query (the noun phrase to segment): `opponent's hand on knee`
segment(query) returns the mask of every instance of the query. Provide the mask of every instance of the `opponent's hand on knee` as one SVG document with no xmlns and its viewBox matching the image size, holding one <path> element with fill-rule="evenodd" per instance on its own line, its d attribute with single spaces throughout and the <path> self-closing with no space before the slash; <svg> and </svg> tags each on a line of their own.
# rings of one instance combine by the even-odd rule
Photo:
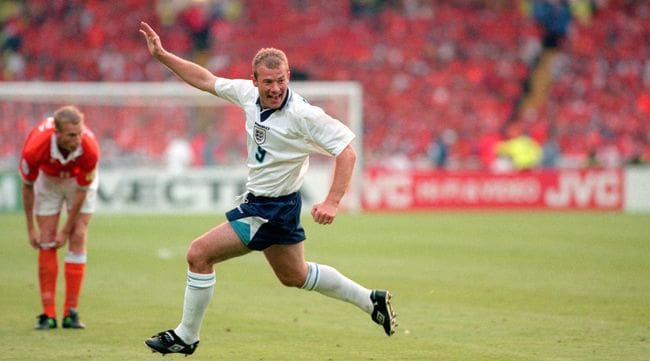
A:
<svg viewBox="0 0 650 361">
<path fill-rule="evenodd" d="M 69 233 L 62 231 L 59 232 L 58 231 L 54 241 L 54 246 L 55 248 L 59 248 L 65 245 L 69 237 Z"/>
</svg>

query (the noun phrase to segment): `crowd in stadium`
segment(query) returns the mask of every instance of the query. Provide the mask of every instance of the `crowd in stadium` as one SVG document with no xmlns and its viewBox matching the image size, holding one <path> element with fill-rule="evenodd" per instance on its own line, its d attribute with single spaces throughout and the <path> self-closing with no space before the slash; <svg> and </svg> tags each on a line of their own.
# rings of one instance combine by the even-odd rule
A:
<svg viewBox="0 0 650 361">
<path fill-rule="evenodd" d="M 140 20 L 150 22 L 159 32 L 167 49 L 203 64 L 216 74 L 234 78 L 249 77 L 251 58 L 260 47 L 281 47 L 289 56 L 293 80 L 353 80 L 363 85 L 365 163 L 393 167 L 439 167 L 448 169 L 497 169 L 504 158 L 511 162 L 504 141 L 525 138 L 539 155 L 515 168 L 617 166 L 650 162 L 650 2 L 642 0 L 283 0 L 258 3 L 244 0 L 155 1 L 126 0 L 112 3 L 98 0 L 4 2 L 0 8 L 0 81 L 166 81 L 175 77 L 149 56 L 138 28 Z M 127 112 L 103 126 L 91 118 L 87 121 L 100 132 L 100 141 L 110 139 L 119 153 L 137 152 L 145 143 L 143 129 L 133 129 Z M 195 151 L 194 164 L 209 164 L 219 159 L 202 157 L 207 151 L 198 147 L 227 147 L 205 141 L 205 136 L 179 124 L 155 141 L 157 148 L 148 151 L 162 157 L 164 146 L 179 132 L 187 132 Z M 24 136 L 1 137 L 0 157 L 16 156 Z M 544 22 L 550 18 L 544 11 L 564 10 L 568 17 L 557 32 L 557 21 Z M 7 112 L 0 119 L 0 135 L 17 131 Z M 138 125 L 149 130 L 156 119 Z M 550 20 L 560 19 L 560 13 L 551 13 Z M 542 55 L 552 54 L 547 64 Z"/>
</svg>

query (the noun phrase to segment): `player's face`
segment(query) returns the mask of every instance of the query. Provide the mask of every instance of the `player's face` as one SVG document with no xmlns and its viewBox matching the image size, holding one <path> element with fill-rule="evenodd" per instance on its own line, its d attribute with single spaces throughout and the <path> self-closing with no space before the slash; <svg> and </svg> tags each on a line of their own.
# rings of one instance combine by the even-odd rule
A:
<svg viewBox="0 0 650 361">
<path fill-rule="evenodd" d="M 57 143 L 58 147 L 63 150 L 70 152 L 72 152 L 80 146 L 81 142 L 82 131 L 82 127 L 81 123 L 77 124 L 67 123 L 63 123 L 61 130 L 56 129 Z"/>
<path fill-rule="evenodd" d="M 276 69 L 270 69 L 263 65 L 259 65 L 257 69 L 258 77 L 253 79 L 253 81 L 259 92 L 260 102 L 263 108 L 277 109 L 281 106 L 287 92 L 289 80 L 289 72 L 285 64 Z"/>
</svg>

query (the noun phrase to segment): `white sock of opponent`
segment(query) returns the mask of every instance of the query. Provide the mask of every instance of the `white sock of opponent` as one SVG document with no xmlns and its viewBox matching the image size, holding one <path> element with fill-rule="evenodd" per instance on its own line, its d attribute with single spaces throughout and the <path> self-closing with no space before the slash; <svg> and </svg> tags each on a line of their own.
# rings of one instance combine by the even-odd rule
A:
<svg viewBox="0 0 650 361">
<path fill-rule="evenodd" d="M 371 291 L 344 276 L 338 271 L 332 267 L 326 265 L 322 265 L 312 262 L 308 262 L 309 271 L 306 281 L 302 288 L 306 290 L 314 290 L 324 295 L 354 304 L 369 314 L 373 312 L 373 306 L 370 297 Z"/>
<path fill-rule="evenodd" d="M 199 340 L 200 329 L 204 316 L 213 294 L 214 286 L 216 282 L 216 276 L 214 272 L 210 274 L 204 274 L 194 273 L 188 270 L 187 275 L 187 284 L 185 292 L 182 322 L 173 330 L 186 344 L 191 344 Z"/>
</svg>

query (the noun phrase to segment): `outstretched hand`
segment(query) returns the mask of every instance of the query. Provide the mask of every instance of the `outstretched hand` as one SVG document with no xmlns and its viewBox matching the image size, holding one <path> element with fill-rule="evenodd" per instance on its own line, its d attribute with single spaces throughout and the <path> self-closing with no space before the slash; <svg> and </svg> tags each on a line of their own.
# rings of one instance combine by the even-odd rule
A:
<svg viewBox="0 0 650 361">
<path fill-rule="evenodd" d="M 157 57 L 162 54 L 164 50 L 162 46 L 160 38 L 156 32 L 152 29 L 150 25 L 145 22 L 141 21 L 140 26 L 139 32 L 143 34 L 147 42 L 148 49 L 152 56 Z"/>
</svg>

